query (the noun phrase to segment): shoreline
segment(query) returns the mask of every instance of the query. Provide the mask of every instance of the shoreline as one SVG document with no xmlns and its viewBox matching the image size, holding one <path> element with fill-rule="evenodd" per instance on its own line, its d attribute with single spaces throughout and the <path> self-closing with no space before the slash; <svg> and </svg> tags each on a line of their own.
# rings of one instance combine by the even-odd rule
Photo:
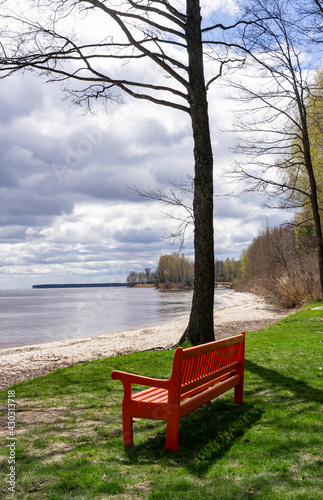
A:
<svg viewBox="0 0 323 500">
<path fill-rule="evenodd" d="M 136 351 L 142 351 L 157 348 L 169 348 L 176 344 L 187 326 L 189 316 L 183 319 L 179 319 L 157 326 L 109 334 L 102 334 L 90 337 L 10 348 L 0 350 L 0 391 L 14 383 L 46 374 L 58 368 L 66 367 L 74 364 L 101 358 L 125 354 Z M 279 310 L 267 303 L 264 299 L 249 293 L 232 292 L 221 294 L 221 299 L 225 301 L 228 305 L 214 310 L 215 338 L 218 339 L 238 334 L 242 331 L 249 332 L 264 328 L 289 315 L 291 311 Z"/>
</svg>

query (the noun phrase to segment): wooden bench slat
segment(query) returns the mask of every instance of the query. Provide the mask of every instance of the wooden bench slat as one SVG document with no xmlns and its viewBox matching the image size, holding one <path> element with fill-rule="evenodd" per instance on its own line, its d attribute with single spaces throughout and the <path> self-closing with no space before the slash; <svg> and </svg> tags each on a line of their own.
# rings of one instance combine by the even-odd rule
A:
<svg viewBox="0 0 323 500">
<path fill-rule="evenodd" d="M 168 398 L 168 391 L 165 392 L 157 394 L 154 395 L 148 398 L 145 398 L 139 401 L 140 404 L 144 403 L 148 404 L 153 403 L 159 404 L 158 403 L 163 401 L 167 402 Z"/>
<path fill-rule="evenodd" d="M 215 356 L 191 358 L 183 360 L 183 370 L 182 385 L 199 380 L 206 376 L 210 373 L 215 373 L 216 371 L 228 368 L 234 364 L 238 360 L 239 350 L 235 349 L 236 350 L 226 355 L 218 351 L 220 357 L 219 361 L 213 357 Z M 194 365 L 192 359 L 196 360 L 195 361 L 195 367 Z M 189 368 L 185 367 L 188 363 Z M 210 354 L 214 355 L 214 352 Z M 200 358 L 203 360 L 200 362 Z"/>
<path fill-rule="evenodd" d="M 202 352 L 207 352 L 217 350 L 227 346 L 236 344 L 241 342 L 241 334 L 236 336 L 223 339 L 198 346 L 191 347 L 183 350 L 183 359 L 185 359 L 204 353 Z"/>
<path fill-rule="evenodd" d="M 181 386 L 181 395 L 182 395 L 198 387 L 211 384 L 216 382 L 219 378 L 232 376 L 232 372 L 239 367 L 239 361 L 229 366 L 207 375 L 199 379 L 185 384 Z"/>
<path fill-rule="evenodd" d="M 168 391 L 166 391 L 166 393 L 161 394 L 157 394 L 153 395 L 150 397 L 143 397 L 139 399 L 133 399 L 132 402 L 135 402 L 139 404 L 140 405 L 144 403 L 147 404 L 153 403 L 157 403 L 163 401 L 167 402 L 168 398 Z"/>
<path fill-rule="evenodd" d="M 234 370 L 221 376 L 211 380 L 202 385 L 199 386 L 197 385 L 189 390 L 182 392 L 180 397 L 181 401 L 182 401 L 210 387 L 210 386 L 214 386 L 220 382 L 226 379 L 230 378 L 236 374 Z"/>
<path fill-rule="evenodd" d="M 186 400 L 181 403 L 179 413 L 181 417 L 192 411 L 215 398 L 239 384 L 240 380 L 240 375 L 236 375 L 224 381 L 203 391 L 203 392 L 196 395 Z"/>
<path fill-rule="evenodd" d="M 158 394 L 161 392 L 169 392 L 165 389 L 163 389 L 155 387 L 150 387 L 152 388 L 146 389 L 144 390 L 133 394 L 132 397 L 133 400 L 139 400 L 139 398 L 149 397 L 155 393 Z"/>
</svg>

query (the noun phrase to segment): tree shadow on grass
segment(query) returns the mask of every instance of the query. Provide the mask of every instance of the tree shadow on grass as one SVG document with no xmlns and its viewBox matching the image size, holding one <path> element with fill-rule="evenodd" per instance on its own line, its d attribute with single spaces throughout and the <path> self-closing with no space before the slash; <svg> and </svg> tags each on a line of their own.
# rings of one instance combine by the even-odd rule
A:
<svg viewBox="0 0 323 500">
<path fill-rule="evenodd" d="M 239 405 L 223 400 L 218 400 L 207 404 L 187 415 L 180 420 L 180 439 L 179 450 L 175 452 L 165 450 L 165 430 L 159 433 L 153 438 L 148 439 L 144 442 L 132 448 L 126 447 L 125 451 L 130 464 L 138 463 L 152 463 L 159 462 L 167 466 L 180 466 L 199 476 L 204 475 L 208 470 L 218 460 L 243 436 L 245 432 L 257 422 L 261 417 L 263 410 L 255 405 L 244 404 Z"/>
<path fill-rule="evenodd" d="M 294 393 L 297 398 L 309 401 L 323 403 L 323 391 L 319 389 L 309 385 L 302 381 L 289 376 L 284 375 L 275 370 L 264 367 L 249 360 L 245 360 L 245 370 L 254 373 L 263 379 L 269 381 L 268 387 L 271 388 L 279 386 L 282 388 L 287 389 Z"/>
</svg>

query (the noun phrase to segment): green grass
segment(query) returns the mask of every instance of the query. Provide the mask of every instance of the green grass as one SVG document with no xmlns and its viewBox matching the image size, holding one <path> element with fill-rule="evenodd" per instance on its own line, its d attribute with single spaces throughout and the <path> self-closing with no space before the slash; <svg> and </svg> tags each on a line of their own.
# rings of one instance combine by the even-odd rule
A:
<svg viewBox="0 0 323 500">
<path fill-rule="evenodd" d="M 233 404 L 233 390 L 181 419 L 179 452 L 165 451 L 165 422 L 140 419 L 134 425 L 134 447 L 125 449 L 122 444 L 121 414 L 122 388 L 120 382 L 111 380 L 110 373 L 114 368 L 157 377 L 169 377 L 173 351 L 138 353 L 106 359 L 57 370 L 46 376 L 12 386 L 16 393 L 17 406 L 16 495 L 8 493 L 6 480 L 8 472 L 7 390 L 0 392 L 1 406 L 0 477 L 0 493 L 6 498 L 29 499 L 145 499 L 149 500 L 190 499 L 216 500 L 273 499 L 308 500 L 323 499 L 322 479 L 323 461 L 322 415 L 323 339 L 323 310 L 311 310 L 309 305 L 302 310 L 266 329 L 246 335 L 245 401 L 243 405 Z"/>
</svg>

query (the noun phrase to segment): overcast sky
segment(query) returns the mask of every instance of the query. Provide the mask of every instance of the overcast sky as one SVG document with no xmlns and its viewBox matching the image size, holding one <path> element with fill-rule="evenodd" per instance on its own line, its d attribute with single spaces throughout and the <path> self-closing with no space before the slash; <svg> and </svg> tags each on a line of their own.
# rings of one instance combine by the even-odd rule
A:
<svg viewBox="0 0 323 500">
<path fill-rule="evenodd" d="M 163 216 L 164 207 L 157 203 L 133 196 L 125 190 L 127 186 L 168 189 L 170 182 L 180 183 L 193 173 L 192 135 L 188 114 L 136 100 L 118 104 L 109 103 L 106 109 L 100 108 L 95 116 L 82 114 L 82 109 L 69 105 L 58 85 L 45 84 L 37 75 L 25 74 L 0 81 L 0 288 L 22 288 L 38 283 L 97 282 L 124 282 L 130 271 L 142 271 L 145 267 L 156 268 L 160 255 L 178 251 L 178 246 L 163 236 L 174 227 L 174 222 Z M 216 259 L 239 258 L 254 236 L 268 225 L 275 226 L 286 219 L 286 213 L 261 207 L 261 198 L 254 194 L 238 197 L 219 197 L 215 199 L 214 223 L 215 227 L 215 255 Z M 235 138 L 220 131 L 230 124 L 229 102 L 221 97 L 224 92 L 214 87 L 209 96 L 210 121 L 212 131 L 216 193 L 223 195 L 232 191 L 232 182 L 223 175 L 232 158 L 229 149 Z M 193 237 L 189 232 L 184 252 L 193 259 Z"/>
</svg>

